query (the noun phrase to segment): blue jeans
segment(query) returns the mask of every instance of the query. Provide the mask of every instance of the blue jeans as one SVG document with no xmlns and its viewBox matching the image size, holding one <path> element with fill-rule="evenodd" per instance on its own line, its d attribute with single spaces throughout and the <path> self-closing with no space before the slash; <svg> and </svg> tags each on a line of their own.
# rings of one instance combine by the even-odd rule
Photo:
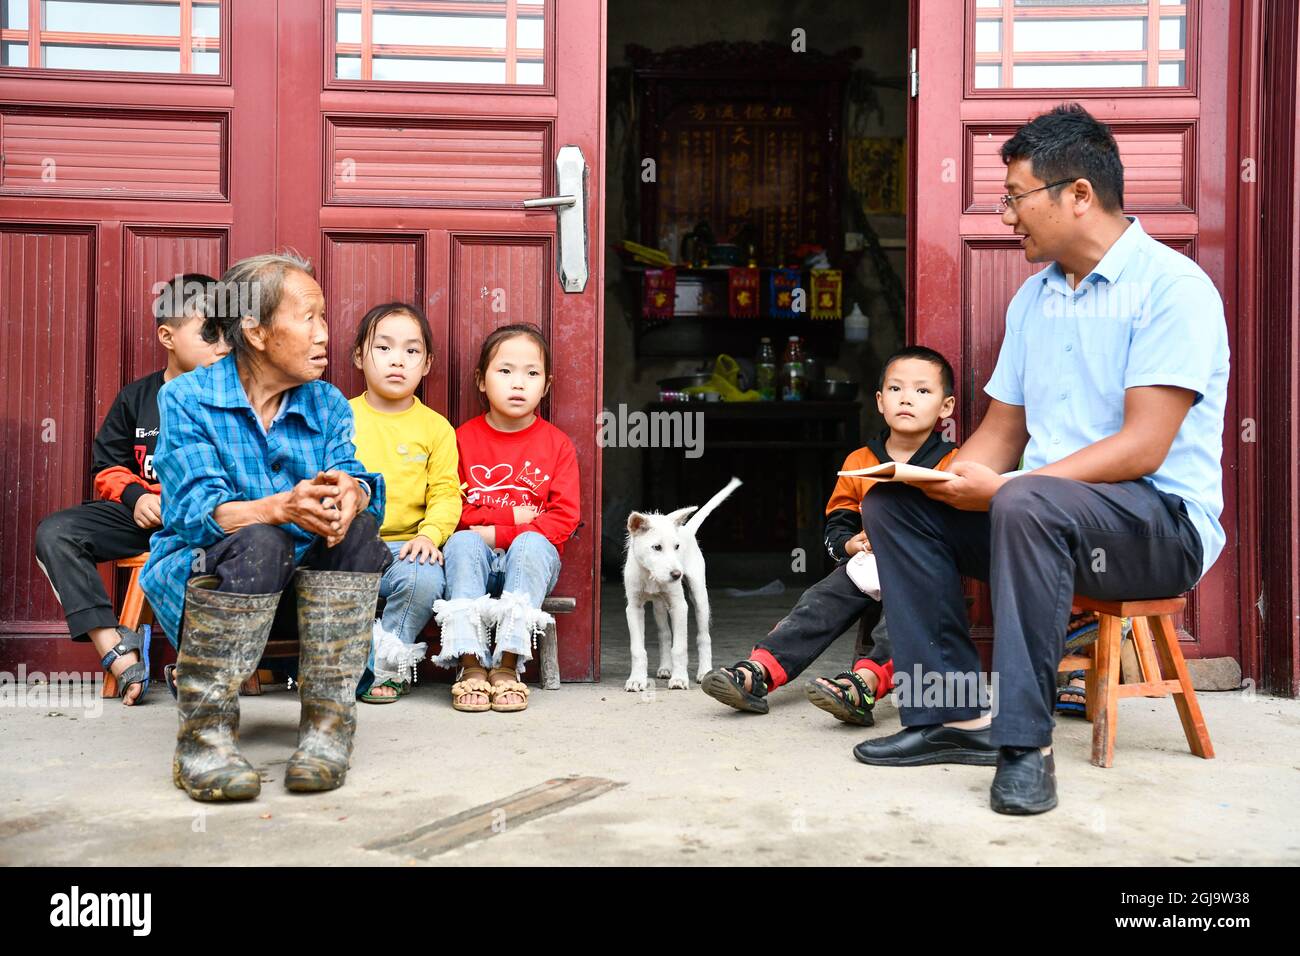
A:
<svg viewBox="0 0 1300 956">
<path fill-rule="evenodd" d="M 466 530 L 454 533 L 443 548 L 446 563 L 447 599 L 435 603 L 434 609 L 441 632 L 441 650 L 434 662 L 447 667 L 457 666 L 460 656 L 472 654 L 486 667 L 499 667 L 503 653 L 517 654 L 517 673 L 522 674 L 536 640 L 555 619 L 541 610 L 542 602 L 556 584 L 562 565 L 556 548 L 542 534 L 526 531 L 518 535 L 505 552 L 492 550 L 477 532 Z"/>
<path fill-rule="evenodd" d="M 434 561 L 419 562 L 398 558 L 398 554 L 406 542 L 385 542 L 392 553 L 393 561 L 381 578 L 379 594 L 386 602 L 381 621 L 382 629 L 408 646 L 413 644 L 432 616 L 434 603 L 443 596 L 446 578 L 443 566 Z M 369 690 L 375 675 L 376 653 L 376 641 L 372 645 L 369 661 L 358 685 L 358 694 Z"/>
</svg>

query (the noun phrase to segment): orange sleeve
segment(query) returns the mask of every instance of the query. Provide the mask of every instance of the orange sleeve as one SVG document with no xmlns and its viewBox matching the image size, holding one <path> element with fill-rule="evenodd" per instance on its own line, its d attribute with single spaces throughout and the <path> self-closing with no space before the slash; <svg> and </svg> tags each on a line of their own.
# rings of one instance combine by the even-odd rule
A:
<svg viewBox="0 0 1300 956">
<path fill-rule="evenodd" d="M 953 459 L 959 450 L 959 448 L 954 448 L 935 465 L 935 469 L 943 471 L 949 470 L 949 467 Z"/>
<path fill-rule="evenodd" d="M 862 498 L 874 483 L 855 477 L 839 476 L 824 513 L 828 515 L 837 510 L 846 509 L 856 511 L 860 510 Z M 880 463 L 875 455 L 865 446 L 850 453 L 840 470 L 854 470 L 873 466 Z"/>
</svg>

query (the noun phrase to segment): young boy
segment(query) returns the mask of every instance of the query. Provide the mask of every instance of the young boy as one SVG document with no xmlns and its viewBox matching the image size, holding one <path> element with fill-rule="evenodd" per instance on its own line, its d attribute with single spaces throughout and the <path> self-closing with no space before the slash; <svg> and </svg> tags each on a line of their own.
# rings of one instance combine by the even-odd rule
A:
<svg viewBox="0 0 1300 956">
<path fill-rule="evenodd" d="M 164 288 L 153 304 L 158 340 L 167 352 L 167 366 L 126 386 L 116 397 L 94 441 L 92 472 L 94 499 L 48 516 L 38 526 L 35 544 L 37 561 L 63 607 L 72 641 L 91 641 L 102 656 L 102 665 L 117 677 L 123 703 L 133 706 L 147 687 L 148 674 L 141 658 L 142 635 L 118 624 L 96 564 L 148 552 L 151 534 L 161 523 L 160 488 L 153 471 L 153 455 L 159 431 L 157 396 L 163 383 L 197 367 L 211 364 L 230 351 L 223 343 L 208 345 L 199 334 L 207 314 L 207 291 L 216 280 L 204 274 L 190 273 L 178 277 Z"/>
<path fill-rule="evenodd" d="M 870 549 L 861 521 L 861 501 L 874 483 L 861 478 L 841 476 L 826 507 L 825 545 L 839 564 L 829 575 L 805 591 L 790 613 L 756 646 L 749 659 L 728 668 L 718 668 L 706 675 L 700 686 L 707 694 L 737 710 L 768 713 L 767 693 L 795 678 L 866 611 L 880 603 L 860 590 L 847 573 L 847 560 L 860 551 Z M 952 367 L 942 355 L 928 348 L 913 345 L 897 352 L 886 361 L 875 400 L 888 426 L 875 438 L 848 456 L 842 470 L 857 470 L 890 460 L 944 470 L 958 449 L 933 430 L 940 419 L 950 416 L 955 404 Z M 852 671 L 810 682 L 805 690 L 813 703 L 843 721 L 870 727 L 874 702 L 891 688 L 893 666 L 883 614 L 872 633 L 873 647 L 869 655 L 855 662 Z"/>
</svg>

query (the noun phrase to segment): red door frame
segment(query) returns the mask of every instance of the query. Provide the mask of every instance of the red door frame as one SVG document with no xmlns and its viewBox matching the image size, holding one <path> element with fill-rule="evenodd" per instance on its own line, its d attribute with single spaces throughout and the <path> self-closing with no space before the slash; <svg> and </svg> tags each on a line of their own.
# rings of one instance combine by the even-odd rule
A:
<svg viewBox="0 0 1300 956">
<path fill-rule="evenodd" d="M 911 0 L 908 44 L 918 52 L 919 92 L 909 103 L 910 214 L 908 220 L 907 339 L 937 348 L 950 358 L 966 388 L 978 377 L 980 388 L 992 368 L 973 368 L 973 362 L 989 359 L 972 351 L 971 328 L 965 317 L 975 309 L 963 264 L 968 239 L 994 250 L 1009 233 L 996 216 L 973 205 L 971 127 L 1015 125 L 1065 100 L 1080 100 L 1102 120 L 1139 121 L 1166 129 L 1189 121 L 1196 129 L 1196 152 L 1190 155 L 1184 172 L 1194 191 L 1193 211 L 1138 212 L 1148 233 L 1188 237 L 1195 242 L 1196 257 L 1223 294 L 1234 356 L 1241 356 L 1247 321 L 1238 321 L 1236 257 L 1236 190 L 1220 187 L 1236 164 L 1233 151 L 1239 102 L 1228 95 L 1229 77 L 1236 77 L 1238 46 L 1230 35 L 1237 17 L 1233 0 L 1199 0 L 1199 29 L 1188 29 L 1189 92 L 1142 89 L 968 92 L 966 79 L 975 5 L 966 0 L 961 25 L 954 24 L 952 0 Z M 1237 488 L 1240 408 L 1249 407 L 1236 361 L 1226 411 L 1224 454 L 1225 508 L 1222 519 L 1229 541 L 1222 556 L 1195 592 L 1198 617 L 1196 643 L 1186 648 L 1190 656 L 1218 653 L 1244 654 L 1253 632 L 1243 627 L 1237 554 L 1243 551 L 1237 514 L 1243 502 Z M 974 422 L 962 419 L 965 402 L 958 400 L 958 426 L 963 437 L 973 432 Z M 977 626 L 976 639 L 986 646 L 992 632 Z M 1015 290 L 1009 284 L 1000 308 Z"/>
<path fill-rule="evenodd" d="M 1300 697 L 1300 517 L 1294 504 L 1300 499 L 1300 338 L 1300 172 L 1300 121 L 1300 13 L 1294 5 L 1245 0 L 1234 11 L 1234 37 L 1239 38 L 1240 119 L 1236 152 L 1242 175 L 1237 175 L 1239 304 L 1245 334 L 1237 353 L 1244 414 L 1257 421 L 1261 440 L 1242 445 L 1240 534 L 1252 546 L 1243 550 L 1241 600 L 1243 636 L 1243 670 L 1269 692 Z"/>
</svg>

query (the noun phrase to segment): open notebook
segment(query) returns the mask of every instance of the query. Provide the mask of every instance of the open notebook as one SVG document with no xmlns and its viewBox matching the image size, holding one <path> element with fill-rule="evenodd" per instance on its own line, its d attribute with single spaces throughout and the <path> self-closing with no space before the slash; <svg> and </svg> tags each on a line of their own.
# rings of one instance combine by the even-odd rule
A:
<svg viewBox="0 0 1300 956">
<path fill-rule="evenodd" d="M 861 477 L 872 481 L 889 482 L 916 482 L 947 481 L 957 477 L 954 473 L 904 463 L 886 462 L 868 468 L 837 471 L 838 476 Z M 1003 473 L 1003 477 L 1012 478 L 1025 473 L 1026 469 Z"/>
</svg>

